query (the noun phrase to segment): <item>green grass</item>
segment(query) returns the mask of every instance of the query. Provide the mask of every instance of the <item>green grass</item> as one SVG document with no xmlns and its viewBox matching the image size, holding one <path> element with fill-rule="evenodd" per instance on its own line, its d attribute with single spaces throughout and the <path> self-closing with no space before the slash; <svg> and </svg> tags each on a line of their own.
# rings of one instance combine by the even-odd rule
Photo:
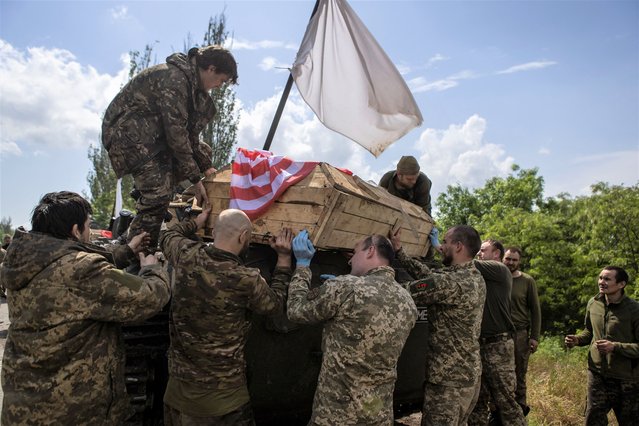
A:
<svg viewBox="0 0 639 426">
<path fill-rule="evenodd" d="M 563 344 L 563 335 L 542 338 L 537 352 L 530 357 L 527 376 L 528 402 L 532 409 L 528 417 L 529 425 L 533 426 L 560 425 L 582 425 L 584 421 L 584 411 L 586 402 L 587 386 L 587 355 L 588 347 L 579 347 L 567 350 Z M 613 415 L 609 414 L 610 425 L 617 425 Z"/>
</svg>

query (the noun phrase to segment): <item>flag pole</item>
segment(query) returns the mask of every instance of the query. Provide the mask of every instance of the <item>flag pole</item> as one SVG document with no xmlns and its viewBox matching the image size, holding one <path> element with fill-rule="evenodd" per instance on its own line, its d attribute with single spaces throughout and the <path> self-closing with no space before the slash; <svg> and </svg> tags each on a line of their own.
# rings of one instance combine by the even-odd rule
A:
<svg viewBox="0 0 639 426">
<path fill-rule="evenodd" d="M 293 82 L 293 76 L 289 72 L 289 74 L 282 96 L 279 103 L 274 117 L 266 139 L 262 150 L 269 150 L 283 112 L 284 107 L 287 101 Z M 316 0 L 316 2 L 309 20 L 313 18 L 318 8 L 320 0 Z"/>
</svg>

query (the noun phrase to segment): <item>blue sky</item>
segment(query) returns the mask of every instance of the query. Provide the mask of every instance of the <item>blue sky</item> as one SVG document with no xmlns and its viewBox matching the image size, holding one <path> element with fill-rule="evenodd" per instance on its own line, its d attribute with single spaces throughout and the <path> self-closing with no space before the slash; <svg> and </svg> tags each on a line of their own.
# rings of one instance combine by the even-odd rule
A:
<svg viewBox="0 0 639 426">
<path fill-rule="evenodd" d="M 351 5 L 402 73 L 423 113 L 424 122 L 376 158 L 357 145 L 323 127 L 293 88 L 271 150 L 301 160 L 319 160 L 350 169 L 365 179 L 378 180 L 403 155 L 414 154 L 433 181 L 433 198 L 450 184 L 478 187 L 492 176 L 507 176 L 513 163 L 526 168 L 538 167 L 546 183 L 546 196 L 567 192 L 574 196 L 588 194 L 589 186 L 598 181 L 630 185 L 639 182 L 639 1 L 381 1 L 350 1 Z M 31 210 L 43 193 L 60 190 L 87 191 L 86 177 L 92 166 L 87 157 L 88 146 L 98 143 L 102 113 L 127 77 L 127 53 L 152 43 L 158 63 L 173 51 L 182 51 L 187 34 L 199 43 L 210 17 L 225 11 L 240 77 L 236 92 L 241 108 L 239 146 L 261 149 L 287 76 L 285 68 L 292 64 L 315 1 L 130 1 L 0 1 L 0 217 L 11 217 L 13 225 L 28 225 Z"/>
</svg>

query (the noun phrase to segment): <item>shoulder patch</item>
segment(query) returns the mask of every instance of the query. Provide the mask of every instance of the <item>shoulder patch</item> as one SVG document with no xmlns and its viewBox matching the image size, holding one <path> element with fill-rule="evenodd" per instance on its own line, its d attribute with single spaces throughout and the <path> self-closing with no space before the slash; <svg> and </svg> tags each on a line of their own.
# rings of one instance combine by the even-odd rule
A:
<svg viewBox="0 0 639 426">
<path fill-rule="evenodd" d="M 411 293 L 417 293 L 421 292 L 426 291 L 433 288 L 434 286 L 434 280 L 430 279 L 431 278 L 427 278 L 425 279 L 421 279 L 410 283 L 408 288 Z"/>
<path fill-rule="evenodd" d="M 312 300 L 318 297 L 320 293 L 320 289 L 318 288 L 313 288 L 307 292 L 307 300 Z"/>
</svg>

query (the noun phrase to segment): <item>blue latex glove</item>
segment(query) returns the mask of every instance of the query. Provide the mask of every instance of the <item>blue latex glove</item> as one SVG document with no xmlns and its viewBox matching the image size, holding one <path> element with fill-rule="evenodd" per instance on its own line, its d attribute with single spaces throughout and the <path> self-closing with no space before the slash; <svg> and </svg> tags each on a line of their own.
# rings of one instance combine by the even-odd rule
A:
<svg viewBox="0 0 639 426">
<path fill-rule="evenodd" d="M 315 249 L 308 237 L 308 233 L 305 229 L 293 239 L 292 246 L 293 250 L 296 260 L 298 266 L 309 266 L 312 258 L 315 253 Z"/>
<path fill-rule="evenodd" d="M 320 277 L 320 279 L 322 282 L 327 280 L 332 279 L 336 277 L 336 275 L 330 274 L 321 274 Z"/>
<path fill-rule="evenodd" d="M 438 239 L 439 232 L 437 228 L 433 227 L 430 232 L 429 237 L 431 245 L 434 249 L 438 249 L 441 245 L 439 242 L 439 237 Z"/>
</svg>

